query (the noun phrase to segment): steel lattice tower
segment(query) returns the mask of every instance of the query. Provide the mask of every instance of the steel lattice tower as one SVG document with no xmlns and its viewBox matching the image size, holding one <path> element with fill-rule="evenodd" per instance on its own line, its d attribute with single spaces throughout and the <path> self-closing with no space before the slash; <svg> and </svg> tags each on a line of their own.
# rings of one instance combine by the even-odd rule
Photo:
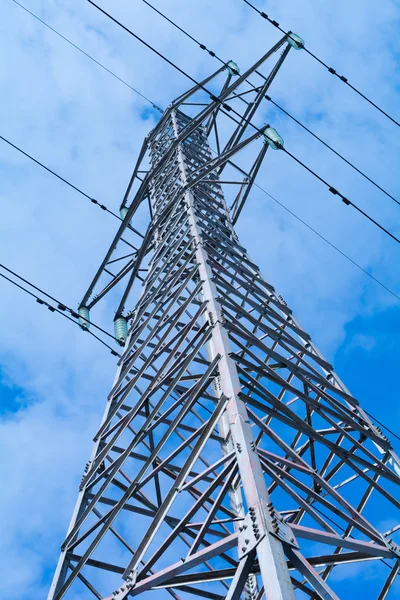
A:
<svg viewBox="0 0 400 600">
<path fill-rule="evenodd" d="M 379 530 L 384 517 L 394 517 L 398 507 L 399 462 L 388 439 L 371 421 L 294 318 L 291 310 L 262 275 L 240 242 L 233 228 L 269 146 L 277 150 L 283 143 L 274 130 L 257 122 L 257 110 L 291 48 L 302 44 L 294 33 L 292 40 L 286 36 L 242 76 L 233 61 L 174 101 L 145 141 L 121 207 L 123 221 L 81 305 L 82 327 L 88 327 L 89 310 L 107 294 L 121 299 L 115 315 L 115 332 L 123 351 L 91 457 L 85 469 L 78 498 L 48 599 L 125 598 L 142 594 L 152 597 L 269 600 L 304 598 L 338 599 L 329 574 L 353 562 L 385 561 L 377 599 L 394 598 L 392 586 L 398 574 L 400 551 L 387 532 Z M 266 60 L 282 50 L 269 74 L 260 74 Z M 136 307 L 129 313 L 124 307 L 136 294 Z M 232 107 L 242 111 L 242 118 L 232 117 Z M 249 77 L 258 77 L 259 83 L 249 84 Z"/>
</svg>

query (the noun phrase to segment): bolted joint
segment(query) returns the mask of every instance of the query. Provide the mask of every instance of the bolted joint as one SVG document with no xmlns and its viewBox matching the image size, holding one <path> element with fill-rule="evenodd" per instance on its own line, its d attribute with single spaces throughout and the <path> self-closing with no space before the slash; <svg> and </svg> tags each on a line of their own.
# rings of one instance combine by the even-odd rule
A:
<svg viewBox="0 0 400 600">
<path fill-rule="evenodd" d="M 218 375 L 214 377 L 213 384 L 214 390 L 216 394 L 220 394 L 222 392 L 222 388 L 220 376 Z"/>
</svg>

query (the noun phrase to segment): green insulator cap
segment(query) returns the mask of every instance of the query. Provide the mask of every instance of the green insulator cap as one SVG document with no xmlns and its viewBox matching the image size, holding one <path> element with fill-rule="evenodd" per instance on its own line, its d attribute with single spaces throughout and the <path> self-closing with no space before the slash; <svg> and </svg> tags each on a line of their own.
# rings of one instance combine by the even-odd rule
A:
<svg viewBox="0 0 400 600">
<path fill-rule="evenodd" d="M 122 316 L 117 316 L 114 321 L 114 326 L 115 338 L 118 344 L 122 346 L 125 344 L 128 334 L 128 327 L 126 318 Z"/>
<path fill-rule="evenodd" d="M 122 220 L 124 219 L 128 211 L 128 208 L 126 207 L 122 207 L 120 210 L 120 216 Z"/>
<path fill-rule="evenodd" d="M 271 127 L 267 127 L 264 131 L 264 137 L 265 143 L 267 143 L 272 149 L 277 150 L 282 149 L 284 145 L 284 141 L 283 139 L 274 128 Z"/>
<path fill-rule="evenodd" d="M 305 43 L 303 39 L 299 36 L 293 32 L 289 32 L 287 37 L 287 41 L 290 46 L 297 50 L 302 49 L 305 47 Z"/>
<path fill-rule="evenodd" d="M 226 66 L 230 75 L 235 76 L 233 75 L 238 75 L 240 74 L 240 70 L 239 67 L 236 62 L 235 62 L 231 60 L 231 61 L 228 62 Z"/>
<path fill-rule="evenodd" d="M 84 330 L 88 330 L 90 327 L 90 312 L 88 308 L 84 306 L 82 306 L 78 308 L 79 319 L 78 322 L 80 327 Z"/>
</svg>

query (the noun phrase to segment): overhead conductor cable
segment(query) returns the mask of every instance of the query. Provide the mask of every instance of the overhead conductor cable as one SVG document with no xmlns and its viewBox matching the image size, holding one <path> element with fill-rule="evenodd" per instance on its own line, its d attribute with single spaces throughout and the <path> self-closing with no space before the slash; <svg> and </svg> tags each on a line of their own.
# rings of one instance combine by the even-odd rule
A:
<svg viewBox="0 0 400 600">
<path fill-rule="evenodd" d="M 346 77 L 338 74 L 334 68 L 330 67 L 323 61 L 313 53 L 304 46 L 303 48 L 307 54 L 314 58 L 317 62 L 326 68 L 328 72 L 335 76 L 349 87 L 376 109 L 385 116 L 396 125 L 400 127 L 400 123 L 395 119 L 389 115 L 386 111 L 379 107 L 376 103 L 371 100 L 364 94 L 350 83 Z M 290 35 L 290 34 L 280 27 L 279 23 L 275 20 L 269 17 L 265 12 L 261 11 L 247 0 L 242 0 L 255 11 L 263 18 L 273 25 L 277 29 L 285 34 Z"/>
</svg>

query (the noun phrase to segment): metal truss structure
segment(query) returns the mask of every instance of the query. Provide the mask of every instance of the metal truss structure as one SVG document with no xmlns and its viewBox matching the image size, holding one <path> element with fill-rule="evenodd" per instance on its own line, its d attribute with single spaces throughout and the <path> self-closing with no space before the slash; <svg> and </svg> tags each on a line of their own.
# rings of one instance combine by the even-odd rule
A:
<svg viewBox="0 0 400 600">
<path fill-rule="evenodd" d="M 283 143 L 273 128 L 259 123 L 258 108 L 292 47 L 299 47 L 301 38 L 286 36 L 242 75 L 232 61 L 174 101 L 145 141 L 121 208 L 123 221 L 81 305 L 82 327 L 88 327 L 89 312 L 107 293 L 113 301 L 123 291 L 115 317 L 116 337 L 124 348 L 91 457 L 84 471 L 78 498 L 48 599 L 122 599 L 134 596 L 255 600 L 336 599 L 334 573 L 351 563 L 383 562 L 377 600 L 391 599 L 399 569 L 400 550 L 390 537 L 400 526 L 382 532 L 382 523 L 398 510 L 399 462 L 388 439 L 371 421 L 294 318 L 291 310 L 262 274 L 239 241 L 233 227 L 250 192 L 267 150 Z M 277 51 L 277 62 L 265 76 L 262 71 Z M 127 313 L 125 306 L 136 294 L 135 309 Z"/>
</svg>

